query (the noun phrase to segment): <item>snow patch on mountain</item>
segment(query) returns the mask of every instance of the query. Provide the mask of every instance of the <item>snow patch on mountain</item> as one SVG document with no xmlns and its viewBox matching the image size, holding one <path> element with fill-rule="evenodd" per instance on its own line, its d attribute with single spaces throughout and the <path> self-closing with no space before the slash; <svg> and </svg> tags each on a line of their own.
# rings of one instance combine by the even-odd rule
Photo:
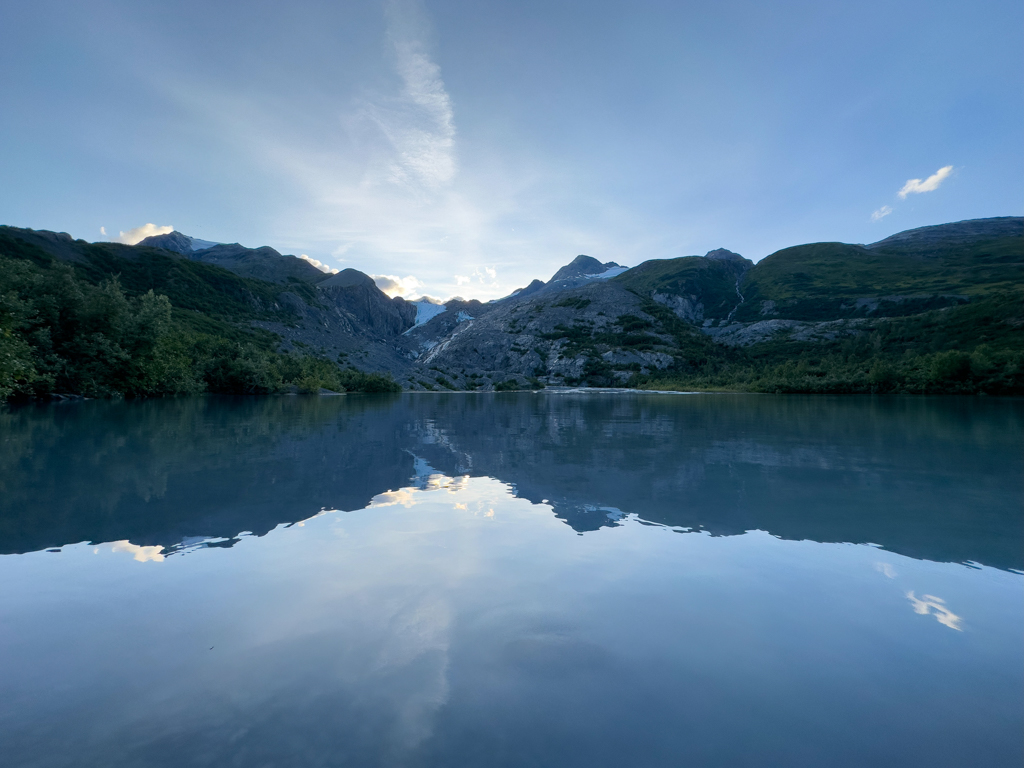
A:
<svg viewBox="0 0 1024 768">
<path fill-rule="evenodd" d="M 585 275 L 585 279 L 609 279 L 625 272 L 629 269 L 628 267 L 618 266 L 607 268 L 606 271 L 596 274 Z"/>
<path fill-rule="evenodd" d="M 416 307 L 417 311 L 414 327 L 427 322 L 434 317 L 446 311 L 446 306 L 443 304 L 436 304 L 430 301 L 422 300 L 423 301 L 410 302 Z"/>
</svg>

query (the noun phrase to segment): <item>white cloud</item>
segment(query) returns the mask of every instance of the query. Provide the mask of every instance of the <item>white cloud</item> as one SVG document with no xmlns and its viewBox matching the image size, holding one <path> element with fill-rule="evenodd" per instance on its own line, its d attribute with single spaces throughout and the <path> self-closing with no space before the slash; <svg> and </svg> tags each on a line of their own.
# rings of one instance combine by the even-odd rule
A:
<svg viewBox="0 0 1024 768">
<path fill-rule="evenodd" d="M 941 168 L 935 173 L 924 180 L 918 179 L 909 179 L 897 194 L 901 199 L 905 199 L 909 194 L 918 194 L 933 191 L 939 188 L 940 184 L 953 172 L 953 166 L 949 165 Z"/>
<path fill-rule="evenodd" d="M 467 276 L 457 275 L 453 275 L 456 281 L 456 285 L 459 286 L 470 283 L 471 282 L 471 278 Z"/>
<path fill-rule="evenodd" d="M 369 275 L 375 282 L 378 288 L 390 297 L 400 296 L 407 299 L 411 297 L 421 290 L 422 284 L 418 279 L 411 275 L 404 278 L 391 275 Z"/>
<path fill-rule="evenodd" d="M 340 270 L 333 268 L 326 264 L 305 254 L 300 254 L 298 258 L 305 260 L 318 269 L 326 273 L 336 274 Z"/>
<path fill-rule="evenodd" d="M 871 221 L 877 221 L 892 213 L 893 209 L 887 205 L 883 205 L 882 207 L 875 211 L 871 215 Z"/>
<path fill-rule="evenodd" d="M 107 235 L 104 225 L 100 227 L 100 232 L 102 236 L 106 237 Z"/>
<path fill-rule="evenodd" d="M 114 241 L 129 245 L 134 245 L 147 237 L 172 233 L 174 226 L 158 226 L 151 223 L 147 223 L 143 225 L 126 231 L 120 231 L 118 236 Z"/>
</svg>

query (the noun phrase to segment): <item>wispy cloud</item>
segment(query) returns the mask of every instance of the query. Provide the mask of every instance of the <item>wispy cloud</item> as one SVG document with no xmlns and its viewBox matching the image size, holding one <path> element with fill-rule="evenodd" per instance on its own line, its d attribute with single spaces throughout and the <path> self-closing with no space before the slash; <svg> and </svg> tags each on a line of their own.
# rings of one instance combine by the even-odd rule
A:
<svg viewBox="0 0 1024 768">
<path fill-rule="evenodd" d="M 933 191 L 939 188 L 942 183 L 953 171 L 953 166 L 949 165 L 941 168 L 935 173 L 924 180 L 918 179 L 909 179 L 897 194 L 901 199 L 905 199 L 909 194 L 918 194 Z"/>
<path fill-rule="evenodd" d="M 126 231 L 120 231 L 118 236 L 114 241 L 129 245 L 134 245 L 147 237 L 159 235 L 168 234 L 174 231 L 174 227 L 169 225 L 165 226 L 158 226 L 151 223 L 147 223 L 143 225 Z"/>
<path fill-rule="evenodd" d="M 580 252 L 594 252 L 622 262 L 635 252 L 650 253 L 651 240 L 647 228 L 637 225 L 633 211 L 596 202 L 582 214 L 569 202 L 579 182 L 556 163 L 539 162 L 527 154 L 517 153 L 513 162 L 503 155 L 476 151 L 469 160 L 459 159 L 458 104 L 450 94 L 432 48 L 431 25 L 419 0 L 385 0 L 385 71 L 355 90 L 317 91 L 318 100 L 300 99 L 279 91 L 244 92 L 212 80 L 171 75 L 156 84 L 185 111 L 189 125 L 202 125 L 214 136 L 231 137 L 223 149 L 226 156 L 238 155 L 250 173 L 266 175 L 267 184 L 287 192 L 284 203 L 263 220 L 264 238 L 281 251 L 309 253 L 371 273 L 416 276 L 423 282 L 418 290 L 451 296 L 470 280 L 475 298 L 497 298 L 541 273 L 553 271 Z M 611 244 L 604 232 L 621 231 Z"/>
<path fill-rule="evenodd" d="M 874 565 L 875 569 L 890 579 L 896 578 L 897 574 L 895 569 L 891 564 L 883 562 L 876 562 Z"/>
<path fill-rule="evenodd" d="M 871 214 L 871 221 L 877 221 L 887 216 L 892 213 L 893 209 L 889 205 L 884 205 L 878 209 Z"/>
<path fill-rule="evenodd" d="M 402 81 L 402 89 L 398 97 L 382 99 L 368 105 L 367 114 L 378 126 L 394 148 L 394 154 L 389 167 L 389 181 L 403 185 L 420 184 L 432 189 L 451 182 L 456 173 L 455 150 L 455 125 L 452 101 L 445 87 L 440 68 L 430 56 L 424 39 L 426 24 L 419 6 L 407 0 L 391 0 L 385 7 L 389 41 L 393 50 L 395 69 Z"/>
</svg>

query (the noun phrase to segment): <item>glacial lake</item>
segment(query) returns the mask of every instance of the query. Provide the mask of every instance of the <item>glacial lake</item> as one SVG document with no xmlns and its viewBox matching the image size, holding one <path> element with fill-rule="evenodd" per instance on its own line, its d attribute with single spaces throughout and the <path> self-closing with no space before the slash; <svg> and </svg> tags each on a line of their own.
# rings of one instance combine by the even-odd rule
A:
<svg viewBox="0 0 1024 768">
<path fill-rule="evenodd" d="M 888 398 L 544 392 L 540 393 L 182 399 L 31 406 L 0 412 L 0 765 L 7 766 L 872 766 L 1019 766 L 1024 752 L 1024 401 L 978 398 Z"/>
</svg>

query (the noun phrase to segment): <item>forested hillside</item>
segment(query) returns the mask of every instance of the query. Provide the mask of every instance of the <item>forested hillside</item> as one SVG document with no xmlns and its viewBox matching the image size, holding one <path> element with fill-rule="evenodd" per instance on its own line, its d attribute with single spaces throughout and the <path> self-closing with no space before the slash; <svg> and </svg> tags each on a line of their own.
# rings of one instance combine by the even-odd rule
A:
<svg viewBox="0 0 1024 768">
<path fill-rule="evenodd" d="M 283 354 L 279 350 L 280 337 L 252 325 L 257 320 L 288 320 L 292 316 L 278 301 L 280 285 L 240 277 L 222 268 L 181 258 L 164 250 L 78 242 L 40 235 L 54 244 L 48 251 L 19 235 L 25 231 L 0 228 L 0 398 L 77 394 L 92 397 L 192 394 L 201 392 L 254 394 L 280 391 L 290 385 L 302 390 L 396 390 L 390 377 L 362 373 L 310 354 Z M 317 298 L 311 288 L 297 281 L 288 287 L 313 304 Z M 54 250 L 66 257 L 63 261 L 51 255 Z"/>
</svg>

